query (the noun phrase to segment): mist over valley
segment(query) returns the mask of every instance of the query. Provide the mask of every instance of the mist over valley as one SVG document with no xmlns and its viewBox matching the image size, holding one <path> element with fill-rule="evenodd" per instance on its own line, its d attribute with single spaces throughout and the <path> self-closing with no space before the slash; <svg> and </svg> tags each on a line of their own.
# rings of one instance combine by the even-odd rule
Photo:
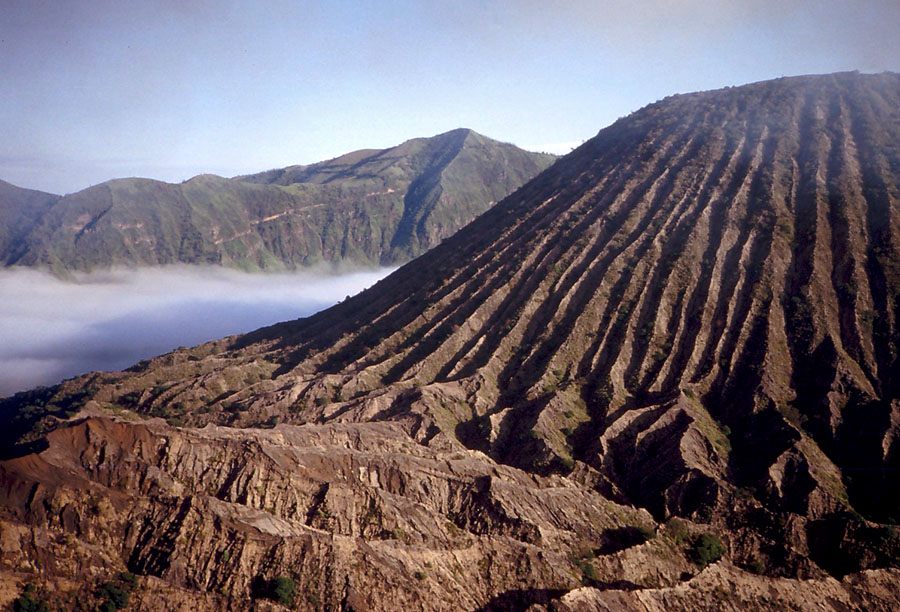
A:
<svg viewBox="0 0 900 612">
<path fill-rule="evenodd" d="M 0 272 L 0 397 L 94 370 L 117 370 L 183 345 L 190 346 L 224 336 L 251 331 L 260 327 L 312 314 L 368 287 L 390 272 L 390 267 L 338 273 L 324 267 L 292 273 L 251 274 L 217 267 L 183 265 L 79 274 L 74 281 L 63 280 L 37 269 L 7 269 Z"/>
</svg>

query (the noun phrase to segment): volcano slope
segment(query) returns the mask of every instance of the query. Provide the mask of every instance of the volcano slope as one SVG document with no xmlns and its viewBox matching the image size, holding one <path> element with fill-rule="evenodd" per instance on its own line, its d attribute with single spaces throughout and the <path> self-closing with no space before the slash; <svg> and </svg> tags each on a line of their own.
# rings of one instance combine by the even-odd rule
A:
<svg viewBox="0 0 900 612">
<path fill-rule="evenodd" d="M 289 580 L 295 609 L 605 609 L 894 609 L 900 605 L 897 472 L 900 425 L 900 205 L 900 75 L 856 73 L 786 79 L 665 99 L 616 122 L 445 242 L 361 294 L 315 316 L 165 355 L 119 373 L 96 373 L 8 399 L 2 404 L 6 457 L 0 466 L 4 579 L 11 589 L 30 580 L 62 600 L 102 596 L 99 585 L 126 570 L 139 576 L 132 605 L 235 609 L 282 605 Z"/>
</svg>

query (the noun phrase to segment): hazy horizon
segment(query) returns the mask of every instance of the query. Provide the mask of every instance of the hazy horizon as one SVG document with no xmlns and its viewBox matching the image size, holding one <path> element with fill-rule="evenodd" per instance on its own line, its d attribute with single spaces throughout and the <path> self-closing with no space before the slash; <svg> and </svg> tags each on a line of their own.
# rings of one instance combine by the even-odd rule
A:
<svg viewBox="0 0 900 612">
<path fill-rule="evenodd" d="M 127 4 L 103 0 L 63 3 L 46 0 L 6 0 L 0 30 L 0 70 L 5 86 L 0 93 L 0 124 L 6 137 L 0 147 L 0 179 L 21 186 L 65 195 L 108 179 L 137 176 L 177 183 L 202 172 L 230 176 L 325 160 L 359 148 L 387 148 L 414 137 L 429 136 L 462 126 L 523 148 L 563 153 L 622 116 L 665 96 L 793 75 L 854 70 L 866 72 L 900 71 L 900 4 L 883 0 L 860 3 L 821 1 L 664 0 L 650 5 L 614 0 L 458 2 L 301 2 L 282 0 L 249 3 L 237 0 Z"/>
<path fill-rule="evenodd" d="M 313 314 L 377 282 L 393 269 L 383 268 L 337 274 L 325 269 L 285 273 L 246 273 L 228 269 L 180 265 L 157 268 L 125 269 L 78 275 L 77 282 L 65 281 L 37 269 L 0 269 L 0 356 L 0 398 L 41 385 L 50 385 L 70 377 L 96 370 L 118 370 L 182 346 L 189 346 Z"/>
</svg>

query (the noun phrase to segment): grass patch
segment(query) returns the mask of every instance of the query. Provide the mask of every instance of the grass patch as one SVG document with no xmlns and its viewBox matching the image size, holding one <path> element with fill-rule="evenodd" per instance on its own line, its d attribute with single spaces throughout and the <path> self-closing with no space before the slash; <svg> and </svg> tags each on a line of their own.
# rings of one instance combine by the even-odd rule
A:
<svg viewBox="0 0 900 612">
<path fill-rule="evenodd" d="M 37 594 L 34 585 L 30 584 L 26 584 L 20 596 L 13 601 L 12 610 L 15 612 L 49 612 L 50 608 L 46 601 Z"/>
<path fill-rule="evenodd" d="M 261 577 L 257 577 L 254 581 L 252 587 L 252 593 L 255 598 L 269 599 L 287 607 L 293 607 L 296 591 L 295 583 L 292 578 L 285 576 L 279 576 L 273 579 L 267 580 Z"/>
<path fill-rule="evenodd" d="M 697 565 L 701 569 L 718 560 L 725 554 L 726 550 L 722 542 L 715 534 L 709 533 L 704 533 L 695 538 L 689 551 L 690 557 Z"/>
</svg>

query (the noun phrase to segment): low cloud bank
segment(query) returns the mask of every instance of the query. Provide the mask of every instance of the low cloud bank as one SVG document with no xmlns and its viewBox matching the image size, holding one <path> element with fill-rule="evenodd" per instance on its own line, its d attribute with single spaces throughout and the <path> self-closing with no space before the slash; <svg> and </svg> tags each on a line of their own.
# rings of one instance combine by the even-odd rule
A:
<svg viewBox="0 0 900 612">
<path fill-rule="evenodd" d="M 94 370 L 117 370 L 181 346 L 190 346 L 231 334 L 247 332 L 272 323 L 308 316 L 366 288 L 390 273 L 390 268 L 339 274 L 317 271 L 282 274 L 250 274 L 226 269 L 181 266 L 108 272 L 79 276 L 75 282 L 60 280 L 46 273 L 33 270 L 0 270 L 0 397 Z"/>
</svg>

